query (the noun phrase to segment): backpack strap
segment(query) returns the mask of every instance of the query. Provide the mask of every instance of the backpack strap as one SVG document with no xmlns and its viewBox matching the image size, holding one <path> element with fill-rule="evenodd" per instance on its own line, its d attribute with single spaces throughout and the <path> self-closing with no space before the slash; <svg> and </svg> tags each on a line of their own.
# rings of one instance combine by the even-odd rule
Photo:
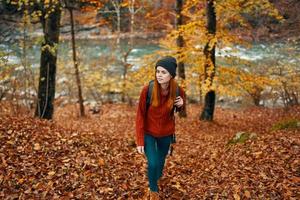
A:
<svg viewBox="0 0 300 200">
<path fill-rule="evenodd" d="M 176 97 L 180 96 L 180 91 L 179 86 L 177 86 L 176 91 Z"/>
<path fill-rule="evenodd" d="M 178 85 L 177 84 L 176 93 L 176 97 L 180 96 L 180 89 Z M 176 143 L 176 135 L 174 132 L 171 143 Z M 178 112 L 178 111 L 175 107 L 172 109 L 173 114 L 174 116 L 174 112 Z M 171 151 L 173 151 L 173 147 L 174 146 L 171 147 L 172 149 Z"/>
<path fill-rule="evenodd" d="M 150 106 L 151 102 L 151 98 L 154 85 L 154 80 L 151 80 L 149 83 L 148 88 L 146 102 L 146 112 L 147 112 Z"/>
</svg>

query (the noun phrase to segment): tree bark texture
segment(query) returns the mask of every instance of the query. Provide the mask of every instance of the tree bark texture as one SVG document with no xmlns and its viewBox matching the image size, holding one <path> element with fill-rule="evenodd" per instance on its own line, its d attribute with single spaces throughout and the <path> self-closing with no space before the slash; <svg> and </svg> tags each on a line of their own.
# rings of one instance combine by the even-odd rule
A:
<svg viewBox="0 0 300 200">
<path fill-rule="evenodd" d="M 73 12 L 72 8 L 69 8 L 70 17 L 71 25 L 72 42 L 73 58 L 74 66 L 75 70 L 76 82 L 78 90 L 78 98 L 80 109 L 80 116 L 83 117 L 85 116 L 83 101 L 82 90 L 80 77 L 79 73 L 78 64 L 76 53 L 75 35 L 74 30 L 74 25 Z"/>
<path fill-rule="evenodd" d="M 61 14 L 60 5 L 58 4 L 53 11 L 49 15 L 46 19 L 42 19 L 41 21 L 43 28 L 44 36 L 44 40 L 41 47 L 40 74 L 39 78 L 38 95 L 37 105 L 35 113 L 35 116 L 40 118 L 47 119 L 52 119 L 52 117 L 54 110 L 53 102 L 55 97 L 55 85 L 57 58 L 57 47 L 59 40 L 59 31 Z"/>
<path fill-rule="evenodd" d="M 181 11 L 182 13 L 183 5 L 183 0 L 176 0 L 175 11 L 176 9 L 176 18 L 175 22 L 176 30 L 179 30 L 180 26 L 183 25 L 183 17 Z M 185 69 L 184 62 L 180 61 L 178 63 L 178 74 L 183 83 L 183 88 L 186 89 L 185 76 Z M 177 36 L 176 43 L 179 51 L 177 52 L 180 53 L 180 51 L 184 45 L 184 39 L 182 35 L 180 34 Z M 186 107 L 184 107 L 184 111 L 183 109 L 179 114 L 180 117 L 185 117 L 187 116 Z"/>
<path fill-rule="evenodd" d="M 215 73 L 215 44 L 214 42 L 212 47 L 211 44 L 211 40 L 215 38 L 214 37 L 216 33 L 216 14 L 215 9 L 214 0 L 207 0 L 206 8 L 207 20 L 207 29 L 209 36 L 209 40 L 206 45 L 204 49 L 204 54 L 206 59 L 204 69 L 204 75 L 205 81 L 209 81 L 211 87 L 211 85 L 212 85 Z M 204 106 L 203 110 L 200 116 L 200 120 L 203 120 L 212 121 L 214 112 L 216 95 L 214 90 L 209 90 L 205 95 L 205 99 Z M 209 70 L 212 70 L 212 73 L 208 73 Z"/>
</svg>

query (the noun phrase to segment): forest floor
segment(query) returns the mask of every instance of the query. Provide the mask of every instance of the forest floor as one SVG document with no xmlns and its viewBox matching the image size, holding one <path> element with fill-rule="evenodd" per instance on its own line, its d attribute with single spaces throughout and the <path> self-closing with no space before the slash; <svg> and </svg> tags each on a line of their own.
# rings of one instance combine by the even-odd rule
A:
<svg viewBox="0 0 300 200">
<path fill-rule="evenodd" d="M 138 154 L 135 147 L 135 116 L 136 108 L 125 105 L 108 105 L 102 105 L 100 114 L 89 114 L 84 118 L 77 118 L 74 105 L 56 109 L 54 120 L 49 121 L 36 119 L 25 115 L 13 116 L 5 112 L 4 108 L 0 114 L 0 199 L 141 199 L 145 192 L 148 185 L 146 174 L 146 161 L 145 156 Z M 242 109 L 228 109 L 216 108 L 214 122 L 199 122 L 198 117 L 201 107 L 196 105 L 188 105 L 188 118 L 176 118 L 177 141 L 173 155 L 167 158 L 160 195 L 162 199 L 298 199 L 300 195 L 299 185 L 300 179 L 300 107 L 293 107 L 288 110 L 251 107 Z M 239 132 L 249 133 L 252 138 L 240 143 L 236 143 L 231 139 Z M 285 122 L 285 124 L 273 126 L 279 122 Z M 286 124 L 292 125 L 288 129 Z"/>
</svg>

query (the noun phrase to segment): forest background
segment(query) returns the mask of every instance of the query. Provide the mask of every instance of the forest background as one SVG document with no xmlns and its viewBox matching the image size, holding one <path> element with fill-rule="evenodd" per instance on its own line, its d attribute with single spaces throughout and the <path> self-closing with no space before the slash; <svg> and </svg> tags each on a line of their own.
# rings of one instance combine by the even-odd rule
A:
<svg viewBox="0 0 300 200">
<path fill-rule="evenodd" d="M 7 199 L 48 198 L 123 199 L 137 199 L 141 197 L 147 184 L 145 174 L 145 160 L 135 152 L 134 129 L 135 112 L 141 88 L 154 78 L 154 64 L 163 55 L 174 55 L 178 61 L 177 82 L 185 89 L 187 97 L 187 109 L 178 115 L 176 127 L 179 136 L 177 154 L 168 160 L 165 186 L 161 197 L 167 199 L 226 199 L 230 198 L 239 199 L 293 199 L 300 195 L 296 185 L 300 178 L 299 155 L 299 126 L 300 62 L 299 35 L 300 17 L 298 13 L 300 2 L 296 0 L 222 0 L 185 1 L 179 0 L 105 0 L 101 1 L 93 0 L 0 0 L 0 108 L 1 154 L 0 196 Z M 194 150 L 188 149 L 192 143 L 196 146 Z M 131 170 L 134 164 L 138 170 Z"/>
</svg>

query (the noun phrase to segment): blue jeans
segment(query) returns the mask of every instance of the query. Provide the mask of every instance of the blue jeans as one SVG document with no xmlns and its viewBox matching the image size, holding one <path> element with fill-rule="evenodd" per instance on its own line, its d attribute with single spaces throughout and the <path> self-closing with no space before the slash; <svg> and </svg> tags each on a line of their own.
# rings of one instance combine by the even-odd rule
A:
<svg viewBox="0 0 300 200">
<path fill-rule="evenodd" d="M 157 182 L 162 176 L 164 166 L 166 157 L 167 156 L 170 145 L 173 139 L 173 135 L 158 138 L 148 134 L 145 134 L 144 139 L 145 147 L 145 153 L 147 158 L 148 164 L 148 177 L 150 189 L 151 191 L 158 192 L 158 187 Z"/>
</svg>

